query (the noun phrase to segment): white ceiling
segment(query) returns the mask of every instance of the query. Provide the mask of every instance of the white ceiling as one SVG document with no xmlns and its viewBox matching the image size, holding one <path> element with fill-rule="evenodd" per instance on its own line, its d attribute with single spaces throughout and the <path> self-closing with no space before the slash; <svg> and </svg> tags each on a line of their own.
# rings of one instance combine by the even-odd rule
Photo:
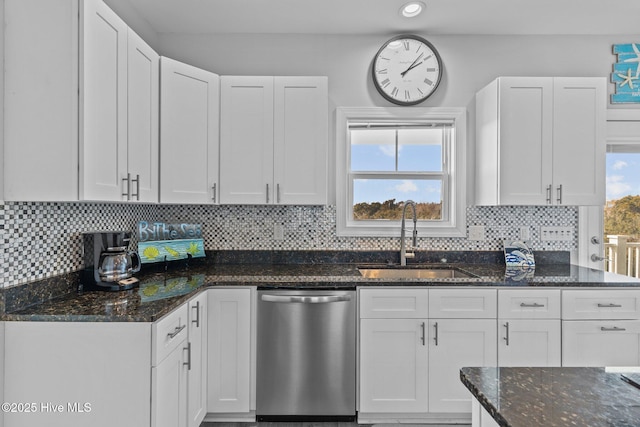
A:
<svg viewBox="0 0 640 427">
<path fill-rule="evenodd" d="M 410 19 L 400 17 L 398 11 L 407 0 L 106 0 L 109 4 L 129 2 L 157 33 L 269 33 L 352 34 L 393 34 L 403 32 L 416 32 L 432 35 L 442 34 L 451 35 L 497 35 L 514 34 L 635 35 L 640 34 L 640 0 L 423 0 L 427 7 L 421 16 Z"/>
</svg>

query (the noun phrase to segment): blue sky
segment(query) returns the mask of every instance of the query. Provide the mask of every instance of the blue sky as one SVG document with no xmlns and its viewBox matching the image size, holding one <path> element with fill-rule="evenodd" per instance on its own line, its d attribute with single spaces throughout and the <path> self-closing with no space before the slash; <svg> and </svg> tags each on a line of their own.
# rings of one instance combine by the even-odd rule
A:
<svg viewBox="0 0 640 427">
<path fill-rule="evenodd" d="M 628 195 L 640 195 L 640 153 L 607 153 L 606 168 L 606 200 L 616 200 Z"/>
<path fill-rule="evenodd" d="M 381 202 L 391 199 L 398 201 L 411 199 L 417 202 L 441 202 L 441 181 L 419 179 L 401 180 L 359 179 L 354 182 L 354 203 L 367 202 Z M 440 144 L 442 136 L 441 130 L 433 129 L 402 130 L 397 156 L 397 171 L 409 172 L 442 171 L 442 148 Z M 355 172 L 360 171 L 396 171 L 395 130 L 378 130 L 374 131 L 364 130 L 352 132 L 351 159 L 351 170 Z"/>
</svg>

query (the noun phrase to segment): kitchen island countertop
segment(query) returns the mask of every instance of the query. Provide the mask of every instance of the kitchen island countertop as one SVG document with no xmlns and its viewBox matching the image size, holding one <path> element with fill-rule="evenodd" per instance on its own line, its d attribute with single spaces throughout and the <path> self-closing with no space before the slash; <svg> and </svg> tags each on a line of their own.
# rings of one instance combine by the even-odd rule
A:
<svg viewBox="0 0 640 427">
<path fill-rule="evenodd" d="M 461 368 L 460 375 L 461 381 L 469 389 L 473 396 L 501 427 L 527 427 L 531 426 L 562 427 L 586 426 L 593 427 L 640 427 L 640 390 L 622 380 L 620 375 L 626 372 L 625 368 L 569 367 L 522 367 L 480 368 Z M 638 373 L 627 374 L 640 378 Z"/>
<path fill-rule="evenodd" d="M 188 269 L 178 268 L 160 272 L 142 272 L 136 276 L 140 279 L 140 287 L 129 291 L 117 292 L 88 291 L 82 292 L 71 292 L 52 298 L 42 297 L 37 303 L 25 304 L 20 300 L 25 294 L 11 289 L 5 291 L 6 312 L 2 320 L 13 321 L 132 321 L 153 322 L 165 315 L 203 289 L 214 286 L 256 286 L 264 288 L 353 289 L 359 286 L 381 286 L 500 287 L 518 288 L 529 287 L 558 287 L 619 288 L 640 287 L 640 280 L 567 264 L 553 264 L 522 272 L 506 270 L 504 264 L 486 263 L 458 263 L 445 265 L 457 268 L 474 276 L 467 278 L 418 279 L 414 278 L 365 278 L 358 272 L 359 263 L 291 264 L 229 264 L 215 265 L 204 263 L 192 265 Z M 432 267 L 443 267 L 445 264 L 427 264 Z M 44 286 L 32 286 L 39 293 Z"/>
</svg>

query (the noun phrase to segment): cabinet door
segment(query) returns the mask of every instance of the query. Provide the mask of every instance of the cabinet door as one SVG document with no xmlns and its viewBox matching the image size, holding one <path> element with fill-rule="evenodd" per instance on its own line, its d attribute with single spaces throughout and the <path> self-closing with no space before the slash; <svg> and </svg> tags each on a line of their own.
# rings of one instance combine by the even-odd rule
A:
<svg viewBox="0 0 640 427">
<path fill-rule="evenodd" d="M 195 203 L 208 204 L 217 202 L 218 159 L 219 139 L 218 133 L 219 115 L 219 77 L 215 74 L 162 56 L 161 61 L 161 118 L 160 129 L 161 139 L 160 174 L 160 201 L 164 203 Z"/>
<path fill-rule="evenodd" d="M 605 205 L 605 168 L 606 82 L 605 78 L 554 78 L 553 162 L 554 200 L 558 203 L 568 205 Z"/>
<path fill-rule="evenodd" d="M 428 360 L 426 340 L 426 319 L 362 319 L 360 325 L 360 412 L 369 413 L 426 413 L 428 409 L 428 389 L 427 364 Z"/>
<path fill-rule="evenodd" d="M 186 362 L 188 347 L 186 338 L 178 348 L 174 349 L 161 363 L 152 368 L 152 378 L 153 390 L 151 402 L 151 427 L 187 427 L 187 416 L 186 412 L 187 404 L 187 373 L 188 367 Z"/>
<path fill-rule="evenodd" d="M 187 385 L 188 389 L 187 395 L 188 399 L 187 406 L 187 427 L 199 427 L 206 414 L 207 370 L 207 294 L 204 292 L 188 302 L 189 311 L 188 334 L 190 354 Z"/>
<path fill-rule="evenodd" d="M 128 35 L 128 85 L 127 156 L 128 172 L 132 179 L 136 179 L 135 183 L 131 182 L 129 199 L 147 202 L 158 202 L 158 191 L 159 179 L 158 174 L 159 160 L 158 156 L 159 146 L 158 131 L 159 121 L 159 55 L 133 31 L 129 28 Z"/>
<path fill-rule="evenodd" d="M 80 156 L 80 200 L 108 200 L 115 201 L 124 200 L 122 195 L 126 183 L 122 182 L 127 172 L 127 49 L 128 27 L 117 15 L 100 0 L 89 0 L 80 2 L 82 13 L 80 48 Z"/>
<path fill-rule="evenodd" d="M 499 334 L 498 351 L 498 366 L 561 366 L 561 323 L 559 319 L 549 320 L 529 320 L 499 319 L 498 324 Z"/>
<path fill-rule="evenodd" d="M 208 293 L 208 400 L 207 411 L 215 413 L 245 413 L 250 411 L 251 383 L 251 291 L 247 289 L 210 289 Z"/>
<path fill-rule="evenodd" d="M 220 167 L 220 195 L 221 203 L 230 204 L 257 204 L 274 203 L 273 172 L 274 81 L 273 77 L 229 76 L 222 76 L 221 81 L 220 154 L 222 161 Z"/>
<path fill-rule="evenodd" d="M 4 201 L 78 201 L 78 193 L 78 1 L 25 0 L 4 0 L 4 11 Z"/>
<path fill-rule="evenodd" d="M 440 413 L 471 413 L 471 395 L 464 385 L 459 381 L 459 369 L 466 366 L 497 366 L 497 342 L 496 319 L 429 319 L 429 412 Z"/>
<path fill-rule="evenodd" d="M 275 204 L 325 204 L 327 199 L 327 157 L 328 135 L 328 98 L 326 77 L 275 77 L 274 108 L 274 168 Z"/>
<path fill-rule="evenodd" d="M 615 321 L 599 320 L 597 321 L 562 321 L 562 366 L 640 366 L 640 321 Z"/>
<path fill-rule="evenodd" d="M 520 205 L 547 205 L 548 187 L 552 184 L 552 142 L 553 106 L 553 78 L 538 78 L 518 77 L 516 78 L 500 78 L 499 83 L 499 183 L 499 203 L 503 205 L 515 204 Z"/>
</svg>

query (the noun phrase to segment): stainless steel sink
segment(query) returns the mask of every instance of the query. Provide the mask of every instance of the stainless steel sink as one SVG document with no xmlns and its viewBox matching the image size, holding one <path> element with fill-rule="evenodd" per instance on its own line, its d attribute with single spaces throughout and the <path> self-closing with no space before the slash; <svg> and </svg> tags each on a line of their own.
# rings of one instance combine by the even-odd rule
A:
<svg viewBox="0 0 640 427">
<path fill-rule="evenodd" d="M 475 278 L 479 276 L 451 267 L 438 268 L 434 267 L 421 268 L 411 267 L 410 268 L 404 267 L 376 268 L 362 267 L 358 269 L 362 276 L 366 278 L 410 278 L 429 279 L 452 278 Z"/>
</svg>

